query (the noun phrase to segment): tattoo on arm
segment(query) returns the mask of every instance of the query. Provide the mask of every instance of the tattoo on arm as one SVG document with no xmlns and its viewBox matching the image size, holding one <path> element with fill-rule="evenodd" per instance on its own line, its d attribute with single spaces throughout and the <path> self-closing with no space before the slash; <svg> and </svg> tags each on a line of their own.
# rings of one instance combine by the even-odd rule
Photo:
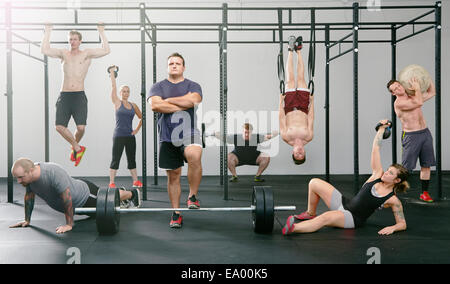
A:
<svg viewBox="0 0 450 284">
<path fill-rule="evenodd" d="M 395 217 L 400 221 L 405 221 L 405 219 L 403 211 L 401 207 L 401 205 L 396 204 L 395 206 L 394 204 L 393 212 Z"/>
<path fill-rule="evenodd" d="M 73 207 L 71 193 L 69 188 L 67 188 L 62 194 L 61 196 L 63 200 L 64 210 L 65 208 L 66 223 L 69 225 L 73 225 Z"/>
<path fill-rule="evenodd" d="M 25 211 L 25 221 L 30 222 L 31 218 L 31 215 L 34 208 L 34 204 L 35 198 L 34 193 L 26 193 L 25 198 L 25 207 L 24 205 Z"/>
</svg>

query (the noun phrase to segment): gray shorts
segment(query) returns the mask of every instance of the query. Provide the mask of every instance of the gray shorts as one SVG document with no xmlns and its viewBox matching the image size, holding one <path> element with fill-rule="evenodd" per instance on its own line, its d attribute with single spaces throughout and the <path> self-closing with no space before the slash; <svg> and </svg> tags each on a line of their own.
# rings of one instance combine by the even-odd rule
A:
<svg viewBox="0 0 450 284">
<path fill-rule="evenodd" d="M 410 171 L 415 170 L 418 158 L 420 162 L 420 166 L 424 168 L 428 168 L 436 165 L 433 144 L 433 139 L 430 130 L 427 128 L 422 130 L 410 132 L 403 132 L 402 137 L 402 165 Z"/>
<path fill-rule="evenodd" d="M 342 201 L 342 194 L 336 189 L 334 189 L 330 203 L 330 207 L 329 209 L 334 211 L 335 210 L 340 211 L 344 213 L 345 221 L 345 223 L 344 228 L 349 229 L 355 228 L 355 226 L 353 216 L 351 212 L 345 209 L 344 209 Z"/>
</svg>

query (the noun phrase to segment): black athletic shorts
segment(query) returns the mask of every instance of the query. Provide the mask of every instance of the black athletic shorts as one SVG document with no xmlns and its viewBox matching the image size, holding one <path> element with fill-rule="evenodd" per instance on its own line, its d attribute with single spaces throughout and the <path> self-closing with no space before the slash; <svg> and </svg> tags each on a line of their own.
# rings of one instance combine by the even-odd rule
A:
<svg viewBox="0 0 450 284">
<path fill-rule="evenodd" d="M 174 170 L 179 168 L 183 166 L 185 161 L 187 164 L 187 161 L 184 155 L 184 151 L 186 147 L 192 145 L 196 145 L 202 148 L 201 138 L 198 136 L 192 136 L 187 138 L 180 143 L 174 145 L 174 143 L 170 142 L 161 142 L 159 149 L 159 168 L 166 170 Z"/>
<path fill-rule="evenodd" d="M 411 171 L 415 169 L 417 163 L 417 159 L 419 159 L 421 167 L 428 168 L 436 165 L 433 144 L 433 139 L 430 130 L 427 128 L 422 130 L 410 132 L 403 132 L 402 139 L 402 165 L 406 168 Z"/>
<path fill-rule="evenodd" d="M 83 179 L 79 179 L 87 184 L 90 192 L 89 198 L 83 206 L 83 208 L 96 208 L 97 204 L 97 196 L 99 188 L 98 186 L 89 181 Z M 86 215 L 91 217 L 95 217 L 95 213 L 91 214 L 83 214 L 81 215 Z"/>
<path fill-rule="evenodd" d="M 249 150 L 244 153 L 242 152 L 233 151 L 230 153 L 233 153 L 238 158 L 238 162 L 237 166 L 248 165 L 257 165 L 256 161 L 259 156 L 262 153 L 259 151 L 255 151 Z"/>
<path fill-rule="evenodd" d="M 76 125 L 86 125 L 87 119 L 87 114 L 88 110 L 87 105 L 88 101 L 84 91 L 78 92 L 61 92 L 56 103 L 56 114 L 55 125 L 61 125 L 67 128 L 70 118 L 73 117 Z"/>
</svg>

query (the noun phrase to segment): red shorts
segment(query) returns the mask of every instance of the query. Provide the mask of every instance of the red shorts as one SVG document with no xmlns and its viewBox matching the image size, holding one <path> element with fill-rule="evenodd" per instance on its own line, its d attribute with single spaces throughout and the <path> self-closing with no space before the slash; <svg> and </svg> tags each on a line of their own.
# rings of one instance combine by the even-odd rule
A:
<svg viewBox="0 0 450 284">
<path fill-rule="evenodd" d="M 288 91 L 285 94 L 285 100 L 284 98 L 285 104 L 284 109 L 286 114 L 294 110 L 299 110 L 307 114 L 308 114 L 309 108 L 310 98 L 310 94 L 309 90 L 305 89 L 296 89 L 298 90 Z"/>
</svg>

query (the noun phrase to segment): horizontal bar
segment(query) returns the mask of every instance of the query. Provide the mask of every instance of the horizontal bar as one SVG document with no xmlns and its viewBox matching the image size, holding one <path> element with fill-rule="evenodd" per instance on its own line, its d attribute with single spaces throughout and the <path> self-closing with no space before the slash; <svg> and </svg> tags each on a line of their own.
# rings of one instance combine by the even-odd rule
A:
<svg viewBox="0 0 450 284">
<path fill-rule="evenodd" d="M 226 8 L 231 11 L 259 10 L 267 11 L 288 10 L 303 10 L 307 11 L 316 10 L 353 10 L 353 6 L 338 6 L 336 7 L 282 7 L 284 8 L 276 7 L 230 7 Z M 78 7 L 68 8 L 67 6 L 61 7 L 49 7 L 27 6 L 11 6 L 11 9 L 22 10 L 139 10 L 139 7 Z M 146 6 L 145 9 L 148 10 L 222 10 L 222 7 L 150 7 Z M 436 7 L 428 5 L 418 5 L 416 6 L 383 6 L 375 7 L 382 10 L 397 9 L 432 9 Z M 373 6 L 359 6 L 358 9 L 360 10 L 373 9 Z"/>
<path fill-rule="evenodd" d="M 39 61 L 43 63 L 45 63 L 45 61 L 43 59 L 36 57 L 24 52 L 13 48 L 12 51 L 16 52 L 17 53 L 21 54 L 34 59 Z"/>
<path fill-rule="evenodd" d="M 155 212 L 178 211 L 187 211 L 194 212 L 199 211 L 197 212 L 205 211 L 224 212 L 247 211 L 254 211 L 256 206 L 251 206 L 249 207 L 231 207 L 209 208 L 190 209 L 186 208 L 124 208 L 116 207 L 116 212 L 125 213 L 138 213 Z M 96 213 L 96 208 L 76 208 L 75 211 L 76 214 L 87 214 Z M 296 211 L 296 206 L 275 206 L 273 211 Z"/>
<path fill-rule="evenodd" d="M 424 14 L 413 19 L 408 22 L 397 27 L 396 26 L 396 30 L 397 30 L 407 25 L 408 24 L 412 23 L 418 20 L 435 12 L 435 9 L 433 8 L 434 9 Z"/>
<path fill-rule="evenodd" d="M 425 28 L 409 35 L 401 38 L 396 41 L 396 43 L 398 43 L 402 41 L 412 37 L 419 34 L 427 31 L 434 28 L 436 26 L 431 26 L 426 28 Z"/>
<path fill-rule="evenodd" d="M 345 36 L 339 40 L 330 45 L 329 44 L 329 48 L 330 48 L 338 44 L 343 42 L 346 39 L 354 35 L 353 31 L 352 33 L 349 34 Z"/>
<path fill-rule="evenodd" d="M 423 21 L 421 22 L 416 22 L 412 23 L 408 22 L 360 22 L 359 25 L 360 28 L 366 25 L 369 26 L 379 25 L 380 26 L 389 26 L 389 28 L 393 25 L 401 25 L 406 24 L 423 25 L 436 24 L 436 21 Z M 198 26 L 212 26 L 217 27 L 222 25 L 222 23 L 153 23 L 151 24 L 147 23 L 146 26 L 150 25 L 159 26 L 180 26 L 184 28 L 187 26 L 197 27 Z M 273 29 L 279 29 L 279 23 L 229 23 L 226 25 L 230 27 L 237 26 L 257 27 L 260 26 L 273 26 Z M 353 27 L 353 22 L 325 22 L 323 23 L 315 23 L 315 26 L 330 26 L 330 30 L 333 30 L 332 26 L 349 26 Z M 53 26 L 97 26 L 99 23 L 52 23 Z M 38 22 L 32 22 L 26 23 L 23 22 L 19 23 L 11 23 L 12 26 L 44 26 L 48 23 Z M 140 23 L 104 23 L 105 27 L 110 26 L 140 26 Z M 282 27 L 289 26 L 305 26 L 310 27 L 312 23 L 284 23 Z M 6 23 L 0 23 L 0 25 L 4 25 Z"/>
<path fill-rule="evenodd" d="M 219 44 L 219 41 L 157 41 L 156 44 Z M 279 41 L 228 41 L 227 44 L 279 44 Z M 358 43 L 368 44 L 369 43 L 391 43 L 391 40 L 359 40 Z M 109 41 L 109 44 L 140 44 L 142 41 Z M 68 44 L 67 41 L 61 42 L 63 41 L 55 41 L 49 43 L 54 44 Z M 87 41 L 82 44 L 101 44 L 98 41 L 94 42 Z M 13 41 L 12 44 L 29 44 L 24 42 Z M 326 43 L 322 40 L 321 40 L 314 41 L 318 44 Z M 353 41 L 345 41 L 341 43 L 353 43 Z M 151 40 L 144 43 L 152 44 Z M 5 41 L 0 41 L 0 44 L 5 44 Z M 309 41 L 304 41 L 304 43 L 312 43 Z M 288 43 L 285 40 L 284 43 Z M 41 43 L 39 42 L 33 42 L 36 43 Z"/>
<path fill-rule="evenodd" d="M 328 61 L 329 62 L 333 61 L 333 60 L 338 58 L 354 50 L 353 46 L 352 48 L 349 49 L 343 52 L 336 56 L 330 58 Z"/>
</svg>

